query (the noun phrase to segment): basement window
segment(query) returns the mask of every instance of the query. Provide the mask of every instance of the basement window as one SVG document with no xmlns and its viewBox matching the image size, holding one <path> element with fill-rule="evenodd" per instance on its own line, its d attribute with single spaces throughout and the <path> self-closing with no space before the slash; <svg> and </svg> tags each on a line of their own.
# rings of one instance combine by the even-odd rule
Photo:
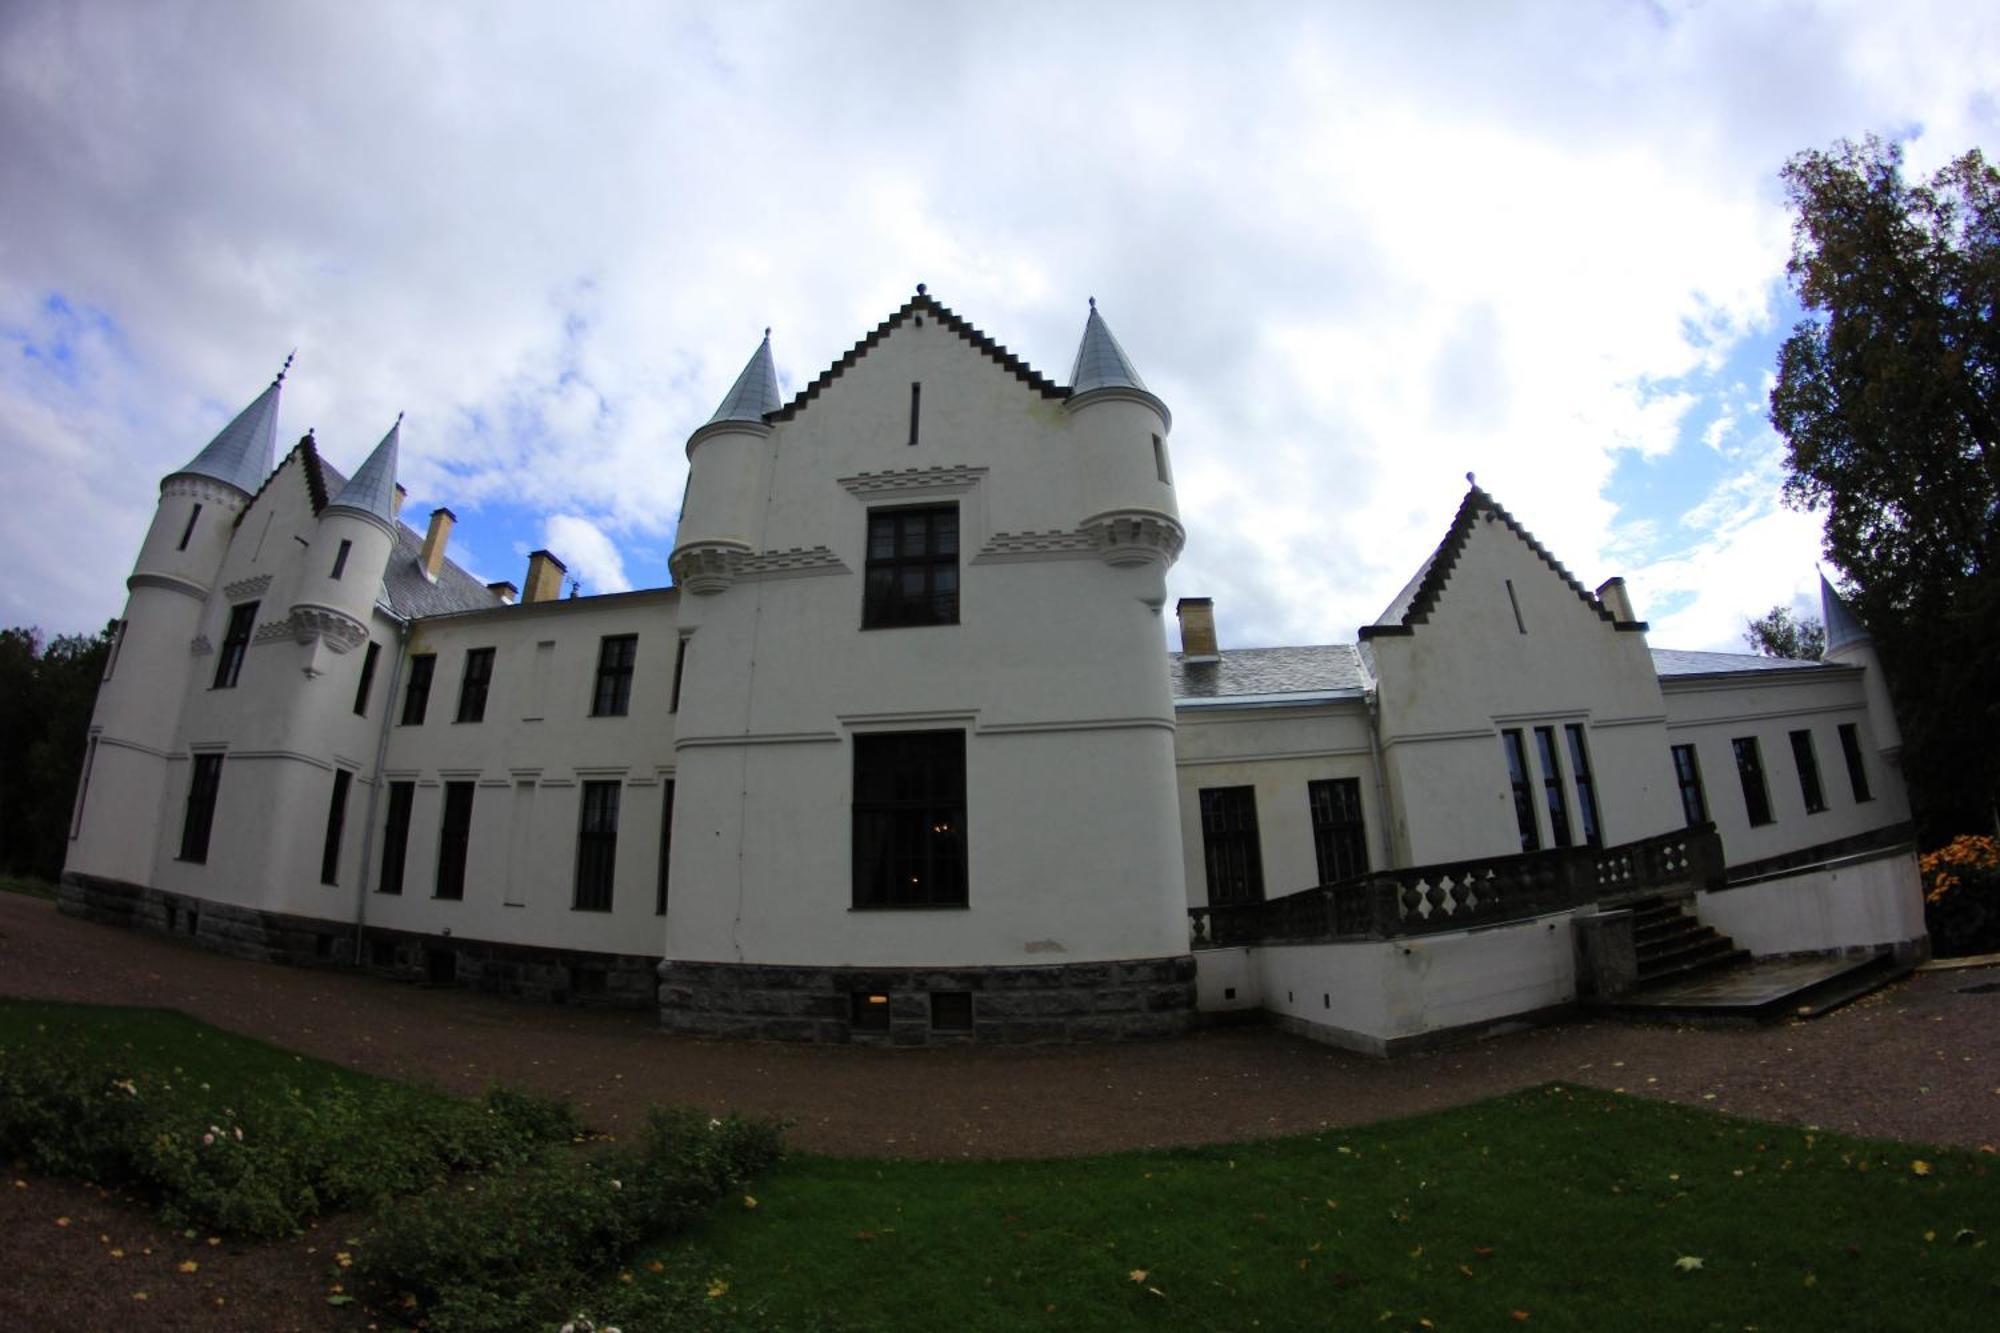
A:
<svg viewBox="0 0 2000 1333">
<path fill-rule="evenodd" d="M 851 994 L 851 1029 L 857 1032 L 887 1032 L 890 1027 L 891 1002 L 887 994 L 872 992 L 856 992 Z"/>
<path fill-rule="evenodd" d="M 938 1031 L 952 1031 L 963 1032 L 973 1030 L 973 1004 L 971 991 L 939 991 L 931 993 L 931 1029 Z"/>
</svg>

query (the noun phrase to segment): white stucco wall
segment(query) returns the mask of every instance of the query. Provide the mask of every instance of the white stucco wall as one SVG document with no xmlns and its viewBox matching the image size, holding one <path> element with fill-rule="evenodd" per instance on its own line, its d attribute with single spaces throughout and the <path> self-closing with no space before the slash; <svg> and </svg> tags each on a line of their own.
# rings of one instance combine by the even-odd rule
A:
<svg viewBox="0 0 2000 1333">
<path fill-rule="evenodd" d="M 1912 943 L 1925 937 L 1921 880 L 1913 847 L 1844 859 L 1720 891 L 1697 894 L 1696 915 L 1757 955 L 1834 951 Z"/>
</svg>

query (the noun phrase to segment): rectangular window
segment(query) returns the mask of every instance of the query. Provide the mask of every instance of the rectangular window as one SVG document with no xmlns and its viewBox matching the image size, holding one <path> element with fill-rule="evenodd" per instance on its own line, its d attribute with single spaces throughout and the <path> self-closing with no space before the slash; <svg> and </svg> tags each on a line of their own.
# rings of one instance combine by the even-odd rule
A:
<svg viewBox="0 0 2000 1333">
<path fill-rule="evenodd" d="M 967 904 L 965 744 L 962 730 L 863 735 L 855 737 L 852 805 L 853 901 L 856 908 L 958 906 Z"/>
<path fill-rule="evenodd" d="M 920 408 L 921 404 L 921 384 L 913 381 L 911 388 L 909 431 L 908 445 L 914 447 L 919 443 Z"/>
<path fill-rule="evenodd" d="M 379 643 L 371 642 L 366 647 L 359 677 L 353 708 L 354 714 L 366 717 L 368 697 L 379 658 L 380 647 Z"/>
<path fill-rule="evenodd" d="M 469 781 L 446 782 L 443 816 L 441 822 L 435 893 L 436 898 L 457 900 L 463 898 L 469 845 L 475 784 Z"/>
<path fill-rule="evenodd" d="M 468 650 L 466 657 L 456 721 L 462 723 L 483 721 L 493 668 L 495 648 L 487 647 Z"/>
<path fill-rule="evenodd" d="M 1602 834 L 1592 772 L 1588 756 L 1584 727 L 1580 724 L 1566 724 L 1565 730 L 1567 738 L 1572 773 L 1578 800 L 1578 812 L 1585 844 L 1592 847 L 1602 847 Z"/>
<path fill-rule="evenodd" d="M 931 1028 L 937 1031 L 970 1032 L 974 1026 L 973 997 L 971 991 L 935 991 L 930 994 Z"/>
<path fill-rule="evenodd" d="M 386 825 L 384 835 L 381 871 L 377 891 L 384 894 L 401 895 L 404 886 L 405 866 L 415 787 L 411 781 L 390 782 Z"/>
<path fill-rule="evenodd" d="M 332 580 L 337 581 L 341 579 L 351 551 L 352 544 L 351 540 L 342 539 L 339 544 L 330 575 Z"/>
<path fill-rule="evenodd" d="M 185 550 L 190 541 L 202 510 L 202 504 L 196 503 L 192 508 L 177 547 L 178 550 Z"/>
<path fill-rule="evenodd" d="M 348 770 L 336 769 L 334 778 L 322 855 L 321 880 L 324 885 L 337 885 L 339 863 L 345 816 L 352 776 Z"/>
<path fill-rule="evenodd" d="M 632 680 L 636 656 L 637 635 L 623 635 L 602 637 L 591 712 L 593 716 L 624 716 L 628 714 Z"/>
<path fill-rule="evenodd" d="M 85 806 L 99 738 L 93 735 L 88 738 L 86 752 L 73 809 L 69 837 L 73 840 L 80 836 Z"/>
<path fill-rule="evenodd" d="M 958 623 L 958 511 L 955 505 L 873 511 L 869 513 L 863 624 L 864 629 Z"/>
<path fill-rule="evenodd" d="M 1840 724 L 1838 731 L 1854 799 L 1857 804 L 1867 802 L 1872 799 L 1866 773 L 1857 724 Z"/>
<path fill-rule="evenodd" d="M 656 894 L 656 915 L 665 915 L 668 904 L 672 827 L 675 793 L 675 781 L 667 778 L 664 782 L 664 793 Z"/>
<path fill-rule="evenodd" d="M 1209 905 L 1258 902 L 1264 899 L 1259 836 L 1254 787 L 1202 788 L 1199 794 Z"/>
<path fill-rule="evenodd" d="M 686 660 L 688 654 L 690 639 L 684 635 L 678 640 L 670 698 L 669 713 L 678 713 Z"/>
<path fill-rule="evenodd" d="M 1827 807 L 1810 729 L 1790 731 L 1789 740 L 1799 777 L 1805 808 L 1808 814 L 1824 812 Z"/>
<path fill-rule="evenodd" d="M 1540 850 L 1539 828 L 1529 781 L 1527 757 L 1522 735 L 1519 730 L 1506 730 L 1501 733 L 1505 760 L 1509 776 L 1522 852 Z"/>
<path fill-rule="evenodd" d="M 1573 842 L 1557 747 L 1552 727 L 1536 727 L 1534 731 L 1548 810 L 1552 843 L 1557 847 L 1569 847 Z"/>
<path fill-rule="evenodd" d="M 1504 580 L 1512 611 L 1519 633 L 1525 635 L 1527 632 L 1515 589 L 1511 580 Z"/>
<path fill-rule="evenodd" d="M 1708 822 L 1709 816 L 1696 754 L 1696 747 L 1692 744 L 1672 746 L 1671 753 L 1686 825 L 1692 828 Z"/>
<path fill-rule="evenodd" d="M 122 646 L 123 640 L 129 627 L 129 621 L 123 619 L 112 622 L 102 680 L 111 680 Z"/>
<path fill-rule="evenodd" d="M 419 654 L 411 657 L 409 674 L 401 719 L 401 725 L 411 726 L 423 724 L 426 716 L 428 699 L 436 665 L 436 654 Z"/>
<path fill-rule="evenodd" d="M 206 862 L 223 761 L 221 753 L 194 754 L 186 806 L 179 860 L 197 863 Z"/>
<path fill-rule="evenodd" d="M 1748 819 L 1752 826 L 1766 825 L 1773 822 L 1757 738 L 1753 737 L 1733 738 L 1732 743 Z"/>
<path fill-rule="evenodd" d="M 1154 460 L 1158 477 L 1163 484 L 1172 485 L 1162 438 L 1159 434 L 1152 434 L 1151 439 Z"/>
<path fill-rule="evenodd" d="M 219 654 L 212 687 L 217 689 L 233 688 L 237 683 L 245 653 L 250 639 L 259 602 L 247 602 L 233 607 L 222 647 Z"/>
<path fill-rule="evenodd" d="M 621 783 L 614 781 L 587 781 L 583 783 L 573 907 L 580 911 L 608 911 L 612 909 Z"/>
<path fill-rule="evenodd" d="M 1320 884 L 1336 883 L 1364 873 L 1369 869 L 1358 779 L 1338 779 L 1309 782 L 1308 795 Z"/>
</svg>

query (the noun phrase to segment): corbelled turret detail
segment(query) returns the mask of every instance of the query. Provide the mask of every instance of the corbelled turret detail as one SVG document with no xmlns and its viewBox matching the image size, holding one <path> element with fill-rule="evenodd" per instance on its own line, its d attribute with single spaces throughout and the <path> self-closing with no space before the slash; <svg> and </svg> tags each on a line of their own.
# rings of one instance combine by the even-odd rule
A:
<svg viewBox="0 0 2000 1333">
<path fill-rule="evenodd" d="M 765 418 L 781 406 L 768 330 L 712 417 L 692 434 L 687 444 L 688 484 L 670 568 L 677 585 L 698 596 L 722 592 L 733 582 L 738 565 L 751 548 L 747 538 L 757 487 L 764 467 L 763 448 L 773 429 Z"/>
</svg>

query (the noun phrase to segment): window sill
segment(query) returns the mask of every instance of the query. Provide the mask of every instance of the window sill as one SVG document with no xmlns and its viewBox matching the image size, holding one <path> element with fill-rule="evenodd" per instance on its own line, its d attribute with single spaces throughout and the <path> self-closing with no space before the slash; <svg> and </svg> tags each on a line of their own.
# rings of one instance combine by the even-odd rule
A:
<svg viewBox="0 0 2000 1333">
<path fill-rule="evenodd" d="M 962 911 L 969 910 L 969 902 L 951 903 L 885 904 L 854 904 L 847 910 L 851 912 L 864 913 L 883 912 L 887 913 L 933 911 Z"/>
<path fill-rule="evenodd" d="M 877 624 L 862 624 L 860 628 L 865 632 L 905 629 L 941 628 L 956 627 L 961 624 L 960 620 L 954 619 L 949 621 L 919 621 Z"/>
<path fill-rule="evenodd" d="M 602 907 L 586 907 L 573 905 L 571 911 L 602 915 L 611 915 L 613 910 L 610 906 Z"/>
</svg>

